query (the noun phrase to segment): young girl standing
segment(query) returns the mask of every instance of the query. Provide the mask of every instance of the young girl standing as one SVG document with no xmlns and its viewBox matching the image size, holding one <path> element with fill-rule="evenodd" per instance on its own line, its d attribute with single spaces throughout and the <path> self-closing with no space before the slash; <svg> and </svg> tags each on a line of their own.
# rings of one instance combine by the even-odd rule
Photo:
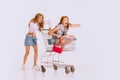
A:
<svg viewBox="0 0 120 80">
<path fill-rule="evenodd" d="M 26 51 L 25 52 L 23 63 L 22 69 L 26 69 L 26 63 L 28 56 L 30 52 L 30 47 L 32 46 L 34 50 L 34 60 L 33 69 L 37 70 L 41 70 L 40 69 L 37 64 L 38 56 L 38 49 L 37 42 L 36 31 L 38 30 L 42 31 L 40 30 L 43 30 L 44 26 L 44 18 L 43 14 L 39 13 L 37 13 L 34 18 L 30 20 L 29 25 L 29 30 L 27 34 L 26 33 L 25 43 L 24 43 Z"/>
</svg>

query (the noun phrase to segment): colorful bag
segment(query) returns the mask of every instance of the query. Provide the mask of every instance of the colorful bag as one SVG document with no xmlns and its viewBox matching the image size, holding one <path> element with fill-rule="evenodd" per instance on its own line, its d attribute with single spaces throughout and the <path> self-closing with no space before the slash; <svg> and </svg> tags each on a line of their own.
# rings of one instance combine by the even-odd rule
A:
<svg viewBox="0 0 120 80">
<path fill-rule="evenodd" d="M 60 45 L 59 46 L 55 44 L 57 43 L 54 43 L 52 50 L 52 51 L 57 53 L 60 54 L 61 54 L 63 49 L 62 48 L 62 41 L 60 37 L 59 41 Z"/>
</svg>

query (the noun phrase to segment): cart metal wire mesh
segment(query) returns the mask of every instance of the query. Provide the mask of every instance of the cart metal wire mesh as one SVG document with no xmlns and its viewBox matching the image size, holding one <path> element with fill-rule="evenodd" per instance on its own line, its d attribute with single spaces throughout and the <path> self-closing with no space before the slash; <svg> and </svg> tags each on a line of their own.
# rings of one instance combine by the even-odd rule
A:
<svg viewBox="0 0 120 80">
<path fill-rule="evenodd" d="M 52 36 L 48 34 L 49 29 L 44 29 L 42 32 L 42 34 L 45 46 L 45 52 L 42 56 L 41 59 L 40 63 L 41 61 L 41 68 L 42 72 L 45 72 L 46 71 L 46 67 L 50 67 L 54 69 L 55 70 L 57 70 L 59 68 L 64 68 L 65 69 L 65 73 L 69 73 L 70 71 L 73 72 L 75 71 L 74 65 L 65 64 L 63 61 L 60 61 L 59 56 L 63 54 L 65 52 L 71 51 L 75 51 L 75 40 L 70 43 L 63 48 L 63 50 L 62 54 L 58 54 L 54 52 L 52 52 L 53 43 L 52 45 L 51 40 Z M 54 58 L 57 57 L 57 59 Z"/>
</svg>

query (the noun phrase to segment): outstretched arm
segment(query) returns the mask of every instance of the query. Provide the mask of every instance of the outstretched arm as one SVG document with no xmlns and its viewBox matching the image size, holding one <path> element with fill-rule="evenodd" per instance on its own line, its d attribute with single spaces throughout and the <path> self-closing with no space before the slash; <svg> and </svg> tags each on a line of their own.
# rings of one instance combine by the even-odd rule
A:
<svg viewBox="0 0 120 80">
<path fill-rule="evenodd" d="M 80 27 L 80 24 L 70 24 L 70 27 Z"/>
</svg>

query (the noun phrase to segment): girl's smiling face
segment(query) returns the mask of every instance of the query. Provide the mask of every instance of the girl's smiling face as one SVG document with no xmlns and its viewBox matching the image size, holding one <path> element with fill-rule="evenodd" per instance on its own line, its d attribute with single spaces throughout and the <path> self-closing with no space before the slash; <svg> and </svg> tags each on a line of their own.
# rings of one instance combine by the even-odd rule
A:
<svg viewBox="0 0 120 80">
<path fill-rule="evenodd" d="M 38 16 L 37 21 L 38 23 L 42 23 L 43 21 L 43 17 L 42 16 Z"/>
<path fill-rule="evenodd" d="M 69 19 L 65 17 L 62 22 L 63 25 L 66 26 L 69 24 Z"/>
</svg>

